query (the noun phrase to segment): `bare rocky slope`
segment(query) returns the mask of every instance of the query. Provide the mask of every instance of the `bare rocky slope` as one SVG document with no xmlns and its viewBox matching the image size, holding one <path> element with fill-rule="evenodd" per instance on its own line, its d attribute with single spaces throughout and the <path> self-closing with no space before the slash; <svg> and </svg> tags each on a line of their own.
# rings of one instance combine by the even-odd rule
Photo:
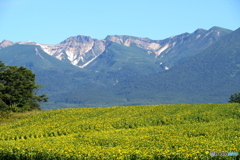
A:
<svg viewBox="0 0 240 160">
<path fill-rule="evenodd" d="M 107 36 L 104 40 L 92 39 L 91 37 L 87 36 L 80 35 L 68 38 L 60 43 L 55 45 L 41 44 L 34 42 L 15 42 L 19 44 L 34 45 L 39 45 L 45 52 L 54 57 L 62 61 L 70 63 L 77 66 L 81 68 L 85 67 L 96 59 L 100 55 L 107 50 L 108 47 L 113 43 L 117 43 L 126 46 L 130 47 L 134 46 L 145 50 L 146 54 L 150 55 L 154 55 L 156 62 L 163 66 L 167 70 L 173 66 L 182 59 L 193 56 L 210 46 L 217 41 L 227 34 L 232 31 L 218 27 L 214 27 L 208 30 L 199 29 L 192 33 L 185 33 L 168 38 L 163 40 L 153 40 L 146 38 L 142 38 L 130 36 L 122 35 L 111 35 Z M 0 48 L 2 48 L 15 44 L 15 43 L 5 40 L 0 43 Z"/>
</svg>

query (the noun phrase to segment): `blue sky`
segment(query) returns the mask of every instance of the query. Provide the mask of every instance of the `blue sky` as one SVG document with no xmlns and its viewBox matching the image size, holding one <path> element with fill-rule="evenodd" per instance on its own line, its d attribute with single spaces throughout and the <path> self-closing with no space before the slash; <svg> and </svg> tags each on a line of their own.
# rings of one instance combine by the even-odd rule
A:
<svg viewBox="0 0 240 160">
<path fill-rule="evenodd" d="M 83 35 L 98 39 L 103 39 L 108 35 L 128 35 L 145 38 L 145 37 L 156 40 L 161 40 L 169 37 L 187 32 L 192 33 L 198 28 L 209 29 L 214 26 L 217 26 L 229 29 L 234 30 L 240 27 L 240 0 L 66 0 L 0 0 L 0 41 L 6 39 L 14 42 L 23 41 L 33 41 L 44 44 L 56 44 L 71 36 Z"/>
</svg>

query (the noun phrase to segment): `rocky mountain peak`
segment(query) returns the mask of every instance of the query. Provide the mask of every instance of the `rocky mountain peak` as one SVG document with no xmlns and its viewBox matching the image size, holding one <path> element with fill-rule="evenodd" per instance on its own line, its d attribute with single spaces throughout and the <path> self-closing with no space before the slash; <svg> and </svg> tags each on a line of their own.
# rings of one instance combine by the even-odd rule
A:
<svg viewBox="0 0 240 160">
<path fill-rule="evenodd" d="M 212 33 L 214 33 L 219 37 L 223 36 L 228 33 L 232 32 L 232 30 L 227 29 L 215 26 L 213 27 L 208 30 L 209 34 Z"/>
<path fill-rule="evenodd" d="M 229 29 L 225 29 L 217 26 L 213 26 L 213 27 L 208 30 L 211 31 L 216 31 L 223 30 L 227 30 Z"/>
<path fill-rule="evenodd" d="M 68 38 L 62 42 L 61 43 L 61 44 L 66 43 L 72 42 L 81 43 L 88 43 L 93 41 L 93 39 L 89 36 L 77 35 L 79 36 L 75 36 Z"/>
<path fill-rule="evenodd" d="M 225 29 L 218 27 L 213 27 L 208 30 L 202 29 L 198 29 L 193 33 L 185 33 L 167 38 L 163 40 L 152 40 L 148 38 L 143 38 L 131 36 L 123 35 L 109 35 L 103 40 L 94 39 L 89 36 L 79 35 L 70 37 L 66 39 L 60 43 L 55 45 L 42 44 L 38 44 L 34 42 L 29 41 L 25 42 L 16 42 L 18 44 L 35 45 L 39 45 L 48 54 L 53 56 L 58 59 L 72 64 L 78 66 L 82 68 L 86 66 L 93 61 L 107 49 L 112 43 L 116 43 L 130 47 L 134 46 L 145 50 L 146 54 L 155 55 L 157 63 L 165 64 L 169 67 L 173 66 L 176 60 L 176 62 L 184 57 L 190 57 L 198 53 L 197 51 L 203 50 L 220 39 L 223 36 L 231 32 L 230 30 Z M 0 48 L 2 48 L 15 44 L 17 44 L 10 41 L 5 40 L 0 43 Z"/>
<path fill-rule="evenodd" d="M 0 48 L 4 48 L 10 46 L 15 44 L 11 41 L 7 40 L 2 40 L 4 41 L 0 42 Z"/>
<path fill-rule="evenodd" d="M 89 36 L 77 35 L 79 36 L 76 36 L 70 37 L 63 41 L 59 44 L 55 45 L 43 45 L 39 44 L 45 52 L 55 57 L 60 60 L 71 63 L 72 64 L 80 67 L 81 68 L 85 67 L 87 65 L 98 56 L 104 52 L 106 46 L 105 44 L 105 40 L 101 40 L 93 39 Z"/>
<path fill-rule="evenodd" d="M 203 29 L 199 28 L 201 29 L 196 29 L 198 30 L 194 31 L 194 34 L 202 34 L 206 33 L 207 30 Z"/>
</svg>

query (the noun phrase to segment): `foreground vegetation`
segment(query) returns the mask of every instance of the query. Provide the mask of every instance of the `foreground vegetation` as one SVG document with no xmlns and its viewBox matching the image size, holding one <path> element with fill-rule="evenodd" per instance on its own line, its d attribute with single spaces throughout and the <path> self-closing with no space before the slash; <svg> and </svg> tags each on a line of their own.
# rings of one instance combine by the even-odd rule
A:
<svg viewBox="0 0 240 160">
<path fill-rule="evenodd" d="M 46 111 L 19 120 L 11 123 L 0 126 L 0 159 L 98 159 L 211 159 L 209 152 L 213 151 L 218 152 L 236 152 L 240 153 L 240 105 L 236 103 L 227 104 L 207 104 L 189 105 L 185 104 L 173 105 L 161 105 L 141 106 L 119 107 L 97 108 L 61 109 Z M 215 156 L 214 159 L 236 159 L 236 157 L 225 156 L 219 157 Z"/>
<path fill-rule="evenodd" d="M 8 111 L 21 112 L 28 111 L 36 109 L 40 109 L 40 104 L 38 103 L 42 101 L 47 102 L 48 98 L 45 94 L 37 96 L 37 91 L 41 85 L 39 85 L 35 84 L 35 74 L 30 70 L 24 67 L 10 66 L 5 66 L 5 64 L 0 61 L 0 111 Z M 1 112 L 0 115 L 1 117 Z"/>
<path fill-rule="evenodd" d="M 43 112 L 45 111 L 37 109 L 35 110 L 27 111 L 23 112 L 19 112 L 7 111 L 8 112 L 4 111 L 0 111 L 0 126 L 12 123 L 16 121 L 18 121 L 22 119 L 28 118 L 30 116 L 38 114 Z"/>
</svg>

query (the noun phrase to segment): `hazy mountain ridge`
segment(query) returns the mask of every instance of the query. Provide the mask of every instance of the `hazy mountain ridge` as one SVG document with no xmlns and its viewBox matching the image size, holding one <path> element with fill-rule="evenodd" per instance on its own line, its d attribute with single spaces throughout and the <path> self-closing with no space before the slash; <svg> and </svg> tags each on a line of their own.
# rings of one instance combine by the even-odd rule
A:
<svg viewBox="0 0 240 160">
<path fill-rule="evenodd" d="M 93 39 L 88 36 L 79 35 L 68 38 L 60 43 L 55 45 L 41 44 L 34 42 L 17 42 L 17 44 L 35 45 L 39 45 L 45 52 L 54 57 L 65 62 L 67 62 L 77 66 L 81 68 L 85 67 L 91 63 L 99 56 L 109 48 L 113 43 L 117 43 L 125 46 L 130 47 L 134 45 L 139 48 L 146 50 L 146 54 L 151 55 L 151 54 L 155 55 L 154 60 L 165 69 L 168 69 L 176 64 L 181 59 L 193 56 L 200 52 L 202 50 L 208 47 L 220 39 L 227 34 L 232 31 L 218 27 L 214 27 L 208 30 L 201 29 L 197 29 L 194 33 L 186 33 L 178 35 L 162 40 L 153 40 L 146 38 L 142 38 L 130 36 L 122 35 L 111 35 L 107 36 L 104 40 Z M 10 41 L 4 41 L 0 43 L 0 47 L 3 48 L 14 44 L 16 44 Z"/>
</svg>

